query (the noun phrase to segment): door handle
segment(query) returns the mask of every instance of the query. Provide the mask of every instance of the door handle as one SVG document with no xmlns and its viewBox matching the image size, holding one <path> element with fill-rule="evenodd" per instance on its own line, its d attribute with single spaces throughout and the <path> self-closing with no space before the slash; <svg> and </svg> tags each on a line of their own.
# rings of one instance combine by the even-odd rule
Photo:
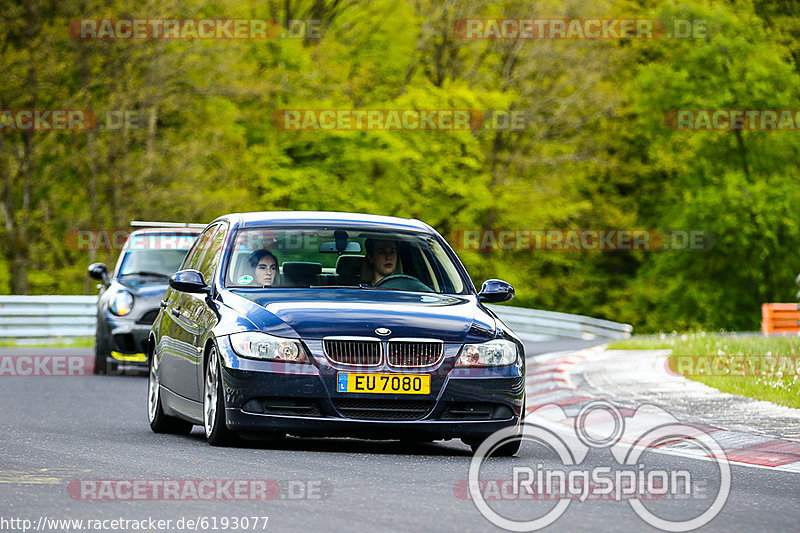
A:
<svg viewBox="0 0 800 533">
<path fill-rule="evenodd" d="M 179 307 L 171 310 L 171 313 L 175 316 L 177 317 L 180 316 L 180 307 Z"/>
</svg>

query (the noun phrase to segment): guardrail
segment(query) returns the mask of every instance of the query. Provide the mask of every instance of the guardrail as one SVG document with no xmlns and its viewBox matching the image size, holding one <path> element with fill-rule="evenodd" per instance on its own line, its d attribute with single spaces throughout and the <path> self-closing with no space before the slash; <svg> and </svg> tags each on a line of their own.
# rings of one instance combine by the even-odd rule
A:
<svg viewBox="0 0 800 533">
<path fill-rule="evenodd" d="M 489 305 L 493 312 L 523 340 L 535 342 L 567 338 L 588 340 L 601 339 L 618 339 L 629 338 L 633 329 L 631 325 L 579 315 L 508 306 Z"/>
<path fill-rule="evenodd" d="M 97 296 L 58 296 L 0 296 L 0 339 L 48 339 L 90 336 L 95 334 L 97 306 Z"/>
<path fill-rule="evenodd" d="M 68 337 L 91 336 L 95 334 L 97 296 L 73 296 L 55 295 L 51 296 L 0 296 L 0 339 L 51 339 Z M 522 339 L 535 342 L 563 338 L 586 339 L 616 339 L 630 337 L 633 326 L 584 316 L 507 306 L 490 305 L 491 309 Z"/>
</svg>

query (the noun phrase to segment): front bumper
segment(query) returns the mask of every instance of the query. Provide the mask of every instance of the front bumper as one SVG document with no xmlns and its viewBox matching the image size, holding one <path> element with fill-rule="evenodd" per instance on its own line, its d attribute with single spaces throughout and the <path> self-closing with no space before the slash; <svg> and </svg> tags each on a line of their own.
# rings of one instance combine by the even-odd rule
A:
<svg viewBox="0 0 800 533">
<path fill-rule="evenodd" d="M 423 439 L 438 440 L 455 438 L 470 439 L 484 439 L 496 431 L 517 424 L 519 419 L 487 422 L 482 421 L 458 422 L 435 420 L 423 420 L 406 422 L 361 420 L 320 417 L 296 417 L 247 413 L 240 409 L 226 408 L 227 428 L 244 434 L 256 436 L 283 433 L 288 433 L 300 436 L 349 437 L 371 439 Z"/>
<path fill-rule="evenodd" d="M 105 328 L 107 332 L 107 362 L 123 366 L 140 367 L 145 368 L 147 365 L 146 344 L 151 331 L 152 324 L 137 322 L 131 318 L 111 316 L 108 312 L 105 321 Z"/>
<path fill-rule="evenodd" d="M 500 429 L 518 424 L 522 416 L 525 399 L 525 383 L 524 352 L 516 365 L 491 368 L 453 368 L 459 347 L 453 345 L 438 368 L 403 372 L 431 374 L 431 392 L 425 395 L 337 393 L 336 374 L 349 369 L 334 366 L 323 355 L 310 348 L 316 364 L 293 364 L 259 361 L 237 357 L 224 337 L 219 341 L 227 426 L 232 430 L 246 434 L 285 433 L 307 436 L 350 436 L 366 438 L 421 438 L 438 439 L 461 438 L 474 439 L 483 438 Z"/>
</svg>

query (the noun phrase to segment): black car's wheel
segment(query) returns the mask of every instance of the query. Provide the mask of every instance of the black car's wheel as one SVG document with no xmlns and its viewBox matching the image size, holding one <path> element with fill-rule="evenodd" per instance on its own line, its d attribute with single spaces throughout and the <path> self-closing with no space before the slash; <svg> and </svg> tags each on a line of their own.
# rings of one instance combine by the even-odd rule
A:
<svg viewBox="0 0 800 533">
<path fill-rule="evenodd" d="M 517 454 L 522 444 L 522 438 L 516 438 L 505 444 L 497 447 L 491 455 L 497 457 L 510 457 Z M 461 439 L 464 443 L 470 446 L 473 454 L 475 454 L 482 443 L 484 439 Z M 520 418 L 517 424 L 518 433 L 517 434 L 521 436 L 522 432 L 522 421 L 527 413 L 526 408 L 526 402 L 524 402 Z"/>
<path fill-rule="evenodd" d="M 160 399 L 160 384 L 158 370 L 158 361 L 155 355 L 151 353 L 150 357 L 148 388 L 148 417 L 150 425 L 152 431 L 156 433 L 181 434 L 185 435 L 190 433 L 193 427 L 192 423 L 165 414 L 162 407 Z"/>
<path fill-rule="evenodd" d="M 207 440 L 213 446 L 226 446 L 232 444 L 236 441 L 236 434 L 227 428 L 225 418 L 225 409 L 219 360 L 215 348 L 211 347 L 206 365 L 204 384 L 204 427 Z"/>
<path fill-rule="evenodd" d="M 495 451 L 490 455 L 497 457 L 510 457 L 515 455 L 520 450 L 522 439 L 516 439 L 506 444 L 495 449 Z M 471 439 L 463 441 L 470 446 L 473 454 L 475 454 L 483 441 L 482 439 L 476 439 L 474 440 Z"/>
<path fill-rule="evenodd" d="M 108 351 L 105 343 L 103 339 L 100 325 L 98 323 L 96 331 L 94 349 L 95 364 L 94 373 L 102 375 L 107 373 L 107 361 Z"/>
</svg>

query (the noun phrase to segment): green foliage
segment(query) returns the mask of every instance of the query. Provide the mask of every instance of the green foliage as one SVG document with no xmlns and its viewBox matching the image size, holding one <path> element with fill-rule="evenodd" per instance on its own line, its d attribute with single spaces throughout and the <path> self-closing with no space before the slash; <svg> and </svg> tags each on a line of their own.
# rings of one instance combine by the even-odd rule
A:
<svg viewBox="0 0 800 533">
<path fill-rule="evenodd" d="M 647 187 L 642 203 L 641 220 L 667 228 L 701 230 L 715 235 L 713 246 L 708 250 L 656 253 L 645 258 L 632 285 L 633 303 L 626 314 L 633 320 L 636 313 L 644 330 L 719 328 L 757 330 L 762 302 L 793 300 L 791 279 L 797 274 L 791 251 L 800 245 L 800 222 L 794 214 L 800 198 L 796 166 L 800 137 L 797 131 L 672 131 L 661 126 L 668 109 L 754 109 L 797 108 L 799 79 L 787 49 L 767 38 L 767 33 L 747 2 L 738 2 L 734 11 L 719 4 L 664 4 L 656 14 L 661 18 L 679 17 L 713 20 L 717 26 L 708 39 L 675 41 L 642 45 L 642 52 L 659 60 L 640 65 L 637 72 L 635 106 L 638 117 L 637 132 L 649 141 L 643 161 L 649 167 L 648 182 L 661 177 L 657 191 Z"/>
</svg>

